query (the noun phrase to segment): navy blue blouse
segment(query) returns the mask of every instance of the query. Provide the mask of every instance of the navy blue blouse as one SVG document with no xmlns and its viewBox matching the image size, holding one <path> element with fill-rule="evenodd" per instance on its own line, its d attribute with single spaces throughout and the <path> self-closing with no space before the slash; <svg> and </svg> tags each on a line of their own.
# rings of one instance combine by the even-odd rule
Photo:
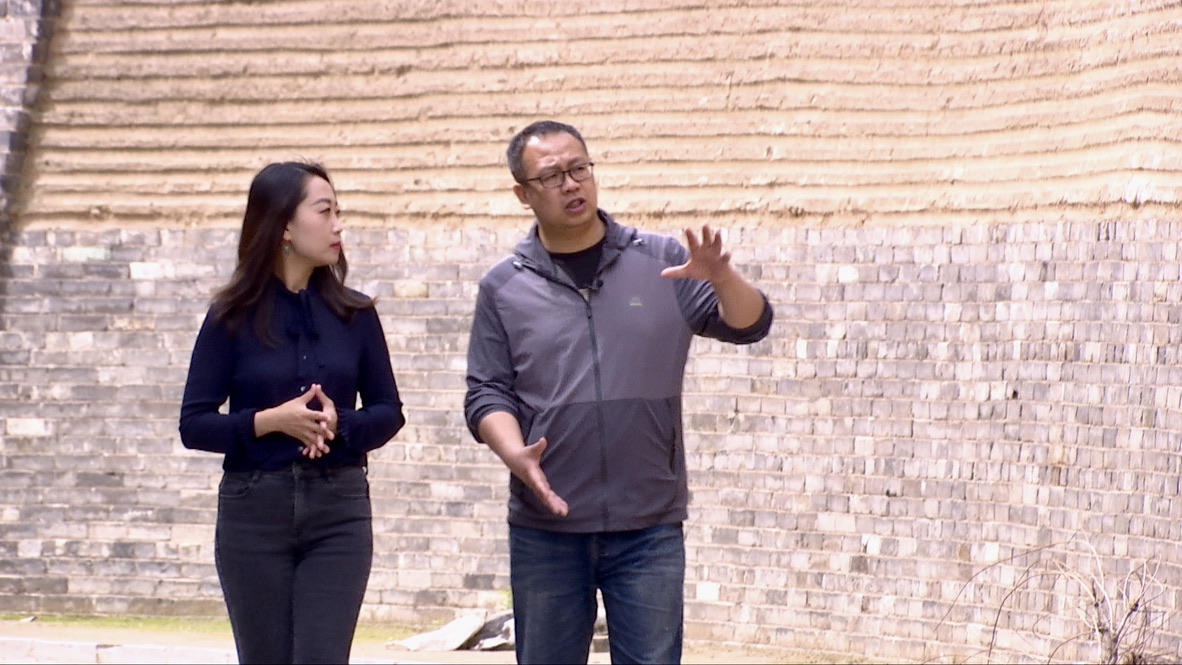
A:
<svg viewBox="0 0 1182 665">
<path fill-rule="evenodd" d="M 259 339 L 248 318 L 231 333 L 224 322 L 208 313 L 195 343 L 181 407 L 179 428 L 182 442 L 186 448 L 225 454 L 223 468 L 227 471 L 276 470 L 305 459 L 300 441 L 278 431 L 257 438 L 254 433 L 254 413 L 293 399 L 318 382 L 335 405 L 338 415 L 338 436 L 328 443 L 330 452 L 313 463 L 329 467 L 366 464 L 366 453 L 385 444 L 406 424 L 380 320 L 373 306 L 356 312 L 348 322 L 335 315 L 314 286 L 293 294 L 276 278 L 272 283 L 274 303 L 273 324 L 277 346 L 268 346 Z M 218 411 L 228 398 L 228 414 Z M 315 400 L 308 407 L 320 408 Z"/>
</svg>

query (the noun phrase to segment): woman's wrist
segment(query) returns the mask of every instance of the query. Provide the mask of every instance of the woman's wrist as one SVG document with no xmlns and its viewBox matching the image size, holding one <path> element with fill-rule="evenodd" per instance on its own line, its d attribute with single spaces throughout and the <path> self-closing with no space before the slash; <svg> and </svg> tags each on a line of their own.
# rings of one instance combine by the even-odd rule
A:
<svg viewBox="0 0 1182 665">
<path fill-rule="evenodd" d="M 253 420 L 253 429 L 256 438 L 261 437 L 271 432 L 272 428 L 270 420 L 270 415 L 274 409 L 261 409 L 255 412 Z"/>
</svg>

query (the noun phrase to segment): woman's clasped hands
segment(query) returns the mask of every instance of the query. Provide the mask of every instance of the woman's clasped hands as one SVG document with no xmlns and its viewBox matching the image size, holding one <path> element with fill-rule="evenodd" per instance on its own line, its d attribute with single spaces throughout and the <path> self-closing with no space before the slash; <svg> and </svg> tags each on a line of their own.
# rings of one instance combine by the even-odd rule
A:
<svg viewBox="0 0 1182 665">
<path fill-rule="evenodd" d="M 326 454 L 331 450 L 327 443 L 335 438 L 338 420 L 334 402 L 327 395 L 320 384 L 312 384 L 309 389 L 302 394 L 275 407 L 257 412 L 255 420 L 255 431 L 258 436 L 272 432 L 282 432 L 298 440 L 302 445 L 301 454 L 310 459 L 316 459 Z M 320 410 L 310 407 L 313 400 L 319 402 Z"/>
</svg>

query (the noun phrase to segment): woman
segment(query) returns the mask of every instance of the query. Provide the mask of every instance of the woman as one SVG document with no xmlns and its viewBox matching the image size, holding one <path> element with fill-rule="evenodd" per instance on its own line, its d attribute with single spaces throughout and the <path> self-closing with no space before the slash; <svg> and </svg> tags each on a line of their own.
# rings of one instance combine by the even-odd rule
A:
<svg viewBox="0 0 1182 665">
<path fill-rule="evenodd" d="M 241 663 L 347 663 L 372 561 L 372 524 L 365 454 L 385 444 L 405 423 L 384 335 L 372 298 L 344 287 L 347 265 L 341 244 L 342 227 L 334 189 L 322 165 L 287 162 L 268 165 L 256 175 L 250 187 L 238 250 L 238 263 L 230 282 L 215 297 L 195 343 L 180 413 L 180 434 L 184 447 L 224 454 L 215 540 L 215 560 Z M 219 409 L 228 398 L 228 411 Z"/>
</svg>

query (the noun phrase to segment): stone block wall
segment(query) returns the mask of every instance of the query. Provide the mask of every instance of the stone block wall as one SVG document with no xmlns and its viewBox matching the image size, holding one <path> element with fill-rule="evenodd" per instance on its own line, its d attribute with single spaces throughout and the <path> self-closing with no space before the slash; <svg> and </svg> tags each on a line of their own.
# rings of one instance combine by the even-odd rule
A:
<svg viewBox="0 0 1182 665">
<path fill-rule="evenodd" d="M 778 307 L 772 336 L 749 348 L 697 342 L 685 382 L 691 493 L 686 637 L 886 660 L 1092 659 L 1098 651 L 1075 617 L 1089 579 L 1112 591 L 1147 562 L 1158 625 L 1154 647 L 1178 657 L 1182 634 L 1179 539 L 1182 408 L 1179 161 L 1178 37 L 1182 8 L 1171 2 L 919 3 L 609 2 L 586 7 L 527 3 L 149 1 L 130 5 L 78 0 L 60 6 L 14 200 L 0 287 L 0 606 L 19 612 L 221 614 L 211 549 L 219 459 L 181 448 L 175 420 L 192 342 L 211 293 L 229 277 L 247 184 L 264 162 L 302 156 L 326 162 L 346 213 L 350 284 L 377 297 L 410 424 L 371 460 L 377 549 L 365 612 L 370 619 L 425 622 L 504 604 L 508 585 L 504 519 L 506 473 L 487 450 L 471 441 L 462 423 L 464 352 L 477 278 L 514 243 L 530 221 L 512 196 L 502 154 L 509 136 L 531 119 L 554 116 L 583 128 L 596 163 L 602 204 L 625 222 L 671 233 L 706 222 L 727 228 L 735 260 Z"/>
<path fill-rule="evenodd" d="M 60 10 L 58 0 L 3 0 L 0 4 L 0 218 L 0 228 L 7 228 L 8 210 L 12 193 L 18 188 L 26 150 L 27 134 L 30 128 L 30 113 L 39 92 L 44 61 L 54 19 Z"/>
</svg>

